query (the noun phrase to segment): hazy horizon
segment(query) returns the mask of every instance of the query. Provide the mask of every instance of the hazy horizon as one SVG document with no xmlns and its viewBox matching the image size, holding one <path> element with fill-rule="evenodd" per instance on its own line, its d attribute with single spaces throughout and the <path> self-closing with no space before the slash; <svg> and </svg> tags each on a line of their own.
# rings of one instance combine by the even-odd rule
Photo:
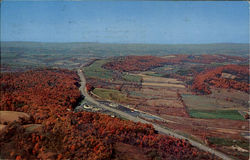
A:
<svg viewBox="0 0 250 160">
<path fill-rule="evenodd" d="M 4 42 L 17 43 L 57 43 L 61 44 L 68 43 L 91 43 L 108 44 L 140 44 L 144 45 L 142 44 L 155 45 L 204 45 L 208 44 L 206 45 L 219 44 L 250 44 L 250 43 L 245 43 L 229 42 L 216 42 L 212 43 L 214 42 L 208 43 L 136 43 L 130 42 L 132 43 L 122 42 L 93 42 L 83 41 L 73 42 L 75 41 L 69 42 L 55 42 L 39 41 L 0 41 L 0 43 Z"/>
<path fill-rule="evenodd" d="M 31 1 L 27 2 L 13 1 L 7 1 L 3 0 L 1 4 L 1 41 L 15 41 L 51 43 L 79 43 L 83 42 L 90 43 L 136 44 L 204 44 L 227 43 L 249 43 L 249 19 L 248 2 L 176 2 L 133 1 L 123 2 L 122 1 L 116 2 L 111 1 L 105 2 L 90 2 L 86 1 L 78 2 L 59 2 L 43 1 L 45 2 Z"/>
</svg>

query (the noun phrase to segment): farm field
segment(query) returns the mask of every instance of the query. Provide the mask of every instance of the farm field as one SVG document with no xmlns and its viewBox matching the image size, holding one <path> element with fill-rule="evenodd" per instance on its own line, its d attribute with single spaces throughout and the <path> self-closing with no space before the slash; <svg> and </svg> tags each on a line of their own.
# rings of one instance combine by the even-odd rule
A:
<svg viewBox="0 0 250 160">
<path fill-rule="evenodd" d="M 236 110 L 195 110 L 191 109 L 193 110 L 189 110 L 189 115 L 194 118 L 198 118 L 211 119 L 223 119 L 240 120 L 245 120 L 243 116 Z"/>
<path fill-rule="evenodd" d="M 138 76 L 142 76 L 143 80 L 143 82 L 147 82 L 158 83 L 162 83 L 177 84 L 184 84 L 183 82 L 178 80 L 174 78 L 167 78 L 161 77 L 149 76 L 142 74 L 138 74 Z"/>
<path fill-rule="evenodd" d="M 143 82 L 142 85 L 145 86 L 152 86 L 163 87 L 178 88 L 185 88 L 185 86 L 183 85 L 174 84 L 164 83 L 157 83 L 147 82 Z"/>
<path fill-rule="evenodd" d="M 164 97 L 170 99 L 174 99 L 172 98 L 176 99 L 177 97 L 176 90 L 175 88 L 159 87 L 154 86 L 154 87 L 147 86 L 143 86 L 140 91 L 141 91 L 142 94 L 151 96 Z"/>
<path fill-rule="evenodd" d="M 222 143 L 221 144 L 217 146 L 217 143 L 213 144 L 209 142 L 210 137 L 215 137 L 223 139 L 228 139 L 232 141 L 237 142 L 239 141 L 243 143 L 249 144 L 248 140 L 249 139 L 244 137 L 245 133 L 249 133 L 249 122 L 244 120 L 232 120 L 232 118 L 228 119 L 206 119 L 203 117 L 202 119 L 198 118 L 178 117 L 176 116 L 164 115 L 163 118 L 167 120 L 167 122 L 161 122 L 159 121 L 158 123 L 172 129 L 177 132 L 182 133 L 191 137 L 197 140 L 217 148 L 218 149 L 230 155 L 238 157 L 239 157 L 240 154 L 241 159 L 247 159 L 248 156 L 245 151 L 244 153 L 240 151 L 233 149 L 233 145 L 228 147 L 226 150 Z"/>
<path fill-rule="evenodd" d="M 214 98 L 225 100 L 227 100 L 234 103 L 237 103 L 238 108 L 240 106 L 241 106 L 245 108 L 246 109 L 248 109 L 249 105 L 248 99 L 249 101 L 249 95 L 247 93 L 238 91 L 238 90 L 231 89 L 227 89 L 219 88 L 221 89 L 211 87 L 211 90 L 213 92 L 209 95 L 207 96 Z"/>
<path fill-rule="evenodd" d="M 92 92 L 93 92 L 93 94 L 100 98 L 107 100 L 114 101 L 119 103 L 123 103 L 129 101 L 130 99 L 124 94 L 116 90 L 108 89 L 99 88 L 95 88 Z"/>
<path fill-rule="evenodd" d="M 108 81 L 112 81 L 112 82 L 116 81 L 120 82 L 118 81 L 134 82 L 139 83 L 141 80 L 140 76 L 131 75 L 126 73 L 121 73 L 113 71 L 108 70 L 102 67 L 104 64 L 109 62 L 109 60 L 105 59 L 100 59 L 95 61 L 91 64 L 88 66 L 84 68 L 84 74 L 89 78 L 104 79 Z"/>
<path fill-rule="evenodd" d="M 101 66 L 109 61 L 106 60 L 98 60 L 96 61 L 92 64 L 89 66 L 84 68 L 84 73 L 86 76 L 87 77 L 92 78 L 107 79 L 109 80 L 112 79 L 113 75 L 112 71 L 107 70 L 101 67 Z"/>
<path fill-rule="evenodd" d="M 246 107 L 240 104 L 235 102 L 231 102 L 224 99 L 220 99 L 216 97 L 212 97 L 204 95 L 182 95 L 182 97 L 185 103 L 188 107 L 189 109 L 206 110 L 234 110 L 232 109 L 241 110 L 246 110 Z"/>
</svg>

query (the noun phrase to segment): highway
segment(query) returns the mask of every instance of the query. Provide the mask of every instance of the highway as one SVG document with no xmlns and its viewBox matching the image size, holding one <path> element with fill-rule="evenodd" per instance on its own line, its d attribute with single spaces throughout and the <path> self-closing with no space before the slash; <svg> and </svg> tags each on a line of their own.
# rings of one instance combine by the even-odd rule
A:
<svg viewBox="0 0 250 160">
<path fill-rule="evenodd" d="M 225 160 L 233 160 L 233 159 L 223 153 L 220 152 L 208 147 L 208 146 L 205 145 L 190 139 L 176 133 L 151 122 L 149 122 L 138 117 L 131 116 L 131 115 L 120 110 L 115 109 L 108 106 L 100 103 L 90 96 L 87 91 L 85 85 L 86 87 L 86 80 L 84 75 L 81 69 L 77 69 L 79 70 L 77 71 L 81 81 L 80 83 L 81 85 L 79 89 L 82 94 L 83 95 L 85 96 L 85 100 L 86 100 L 97 105 L 98 106 L 109 111 L 117 114 L 126 119 L 136 122 L 146 123 L 151 124 L 154 126 L 155 130 L 161 133 L 171 136 L 181 139 L 185 139 L 189 141 L 189 143 L 198 148 L 201 150 L 208 152 L 217 156 Z"/>
</svg>

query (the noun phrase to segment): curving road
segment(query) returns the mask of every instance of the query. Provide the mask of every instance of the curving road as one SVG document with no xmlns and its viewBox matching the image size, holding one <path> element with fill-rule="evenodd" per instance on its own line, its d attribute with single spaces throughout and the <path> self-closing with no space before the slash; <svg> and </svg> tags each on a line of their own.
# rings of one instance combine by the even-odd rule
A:
<svg viewBox="0 0 250 160">
<path fill-rule="evenodd" d="M 85 86 L 86 86 L 86 80 L 83 73 L 81 69 L 77 69 L 79 70 L 77 71 L 81 81 L 80 84 L 81 84 L 80 88 L 79 88 L 82 94 L 83 95 L 84 95 L 86 100 L 99 106 L 104 109 L 108 110 L 121 116 L 122 117 L 135 122 L 138 122 L 151 124 L 154 126 L 155 130 L 164 134 L 175 137 L 181 139 L 185 139 L 189 141 L 189 143 L 198 148 L 204 151 L 208 152 L 217 156 L 225 160 L 233 160 L 233 159 L 223 153 L 220 152 L 206 146 L 193 140 L 187 138 L 174 132 L 161 127 L 151 122 L 146 121 L 138 117 L 131 116 L 131 115 L 124 112 L 120 110 L 115 109 L 108 106 L 100 103 L 91 97 L 88 93 Z"/>
</svg>

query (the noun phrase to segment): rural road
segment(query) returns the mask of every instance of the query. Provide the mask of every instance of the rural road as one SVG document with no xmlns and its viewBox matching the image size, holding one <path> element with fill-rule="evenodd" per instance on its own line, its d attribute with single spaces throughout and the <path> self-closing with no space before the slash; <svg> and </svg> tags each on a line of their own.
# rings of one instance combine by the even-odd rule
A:
<svg viewBox="0 0 250 160">
<path fill-rule="evenodd" d="M 124 112 L 110 107 L 106 105 L 100 103 L 91 97 L 88 93 L 85 86 L 86 86 L 86 80 L 84 75 L 81 69 L 77 69 L 79 70 L 77 71 L 81 81 L 80 83 L 81 85 L 79 89 L 81 91 L 82 95 L 84 95 L 86 100 L 101 107 L 102 108 L 108 110 L 121 116 L 122 117 L 135 122 L 138 122 L 152 124 L 154 127 L 156 131 L 181 139 L 185 139 L 189 141 L 189 143 L 198 148 L 204 151 L 208 152 L 217 156 L 225 160 L 233 160 L 233 159 L 223 153 L 220 152 L 206 146 L 193 140 L 187 138 L 183 136 L 171 131 L 161 127 L 151 122 L 146 121 L 140 118 L 132 116 L 131 115 Z"/>
</svg>

